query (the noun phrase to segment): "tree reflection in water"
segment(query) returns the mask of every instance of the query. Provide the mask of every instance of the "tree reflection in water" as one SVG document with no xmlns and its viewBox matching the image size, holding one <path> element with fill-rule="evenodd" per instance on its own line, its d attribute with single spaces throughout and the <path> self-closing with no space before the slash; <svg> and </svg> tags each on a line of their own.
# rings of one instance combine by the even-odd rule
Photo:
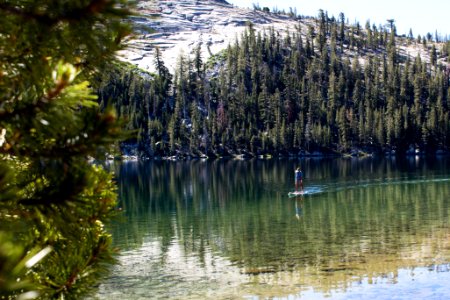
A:
<svg viewBox="0 0 450 300">
<path fill-rule="evenodd" d="M 162 274 L 174 264 L 173 257 L 178 255 L 180 260 L 195 259 L 196 268 L 212 278 L 211 264 L 219 258 L 225 266 L 220 272 L 229 271 L 250 295 L 280 296 L 297 293 L 310 287 L 326 293 L 334 289 L 345 289 L 360 281 L 371 283 L 382 278 L 396 284 L 399 269 L 433 265 L 444 265 L 450 261 L 449 222 L 450 176 L 449 159 L 434 160 L 340 159 L 274 160 L 267 161 L 253 160 L 249 161 L 225 160 L 178 162 L 127 162 L 116 165 L 121 203 L 125 215 L 112 226 L 116 245 L 130 253 L 145 246 L 148 240 L 158 244 L 157 267 Z M 288 199 L 287 193 L 293 189 L 294 169 L 299 163 L 305 174 L 305 188 L 311 187 L 320 188 L 321 193 Z M 188 281 L 193 274 L 186 274 L 184 280 Z M 174 253 L 175 244 L 178 250 Z"/>
</svg>

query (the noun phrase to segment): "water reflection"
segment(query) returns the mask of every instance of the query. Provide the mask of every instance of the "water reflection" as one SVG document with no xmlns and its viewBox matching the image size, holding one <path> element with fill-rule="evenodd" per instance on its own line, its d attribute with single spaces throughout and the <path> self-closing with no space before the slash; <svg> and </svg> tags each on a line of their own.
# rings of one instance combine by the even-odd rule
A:
<svg viewBox="0 0 450 300">
<path fill-rule="evenodd" d="M 303 216 L 303 210 L 304 200 L 304 196 L 299 196 L 295 197 L 295 215 L 298 220 Z"/>
<path fill-rule="evenodd" d="M 323 293 L 353 290 L 358 282 L 373 283 L 382 279 L 397 284 L 400 270 L 427 266 L 444 265 L 450 261 L 450 242 L 449 215 L 450 177 L 449 160 L 374 160 L 339 159 L 319 160 L 198 161 L 173 163 L 163 162 L 130 162 L 116 165 L 123 216 L 112 228 L 115 244 L 125 251 L 122 257 L 123 265 L 117 268 L 116 276 L 104 285 L 117 293 L 132 293 L 136 296 L 150 292 L 154 297 L 197 298 L 260 296 L 267 297 L 293 295 L 298 298 L 312 288 Z M 321 189 L 320 193 L 290 198 L 286 196 L 294 187 L 294 168 L 300 164 L 304 174 L 305 187 Z"/>
</svg>

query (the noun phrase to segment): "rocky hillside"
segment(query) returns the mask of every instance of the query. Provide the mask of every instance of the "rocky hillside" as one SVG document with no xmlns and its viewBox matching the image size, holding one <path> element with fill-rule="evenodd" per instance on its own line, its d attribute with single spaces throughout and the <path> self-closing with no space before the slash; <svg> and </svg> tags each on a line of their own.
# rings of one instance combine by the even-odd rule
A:
<svg viewBox="0 0 450 300">
<path fill-rule="evenodd" d="M 263 30 L 272 27 L 281 32 L 289 28 L 293 30 L 298 22 L 284 15 L 278 15 L 234 7 L 225 1 L 205 0 L 162 1 L 140 1 L 138 8 L 139 17 L 134 18 L 134 22 L 138 25 L 138 35 L 131 41 L 127 51 L 122 52 L 122 57 L 143 69 L 148 70 L 153 70 L 154 50 L 156 46 L 162 50 L 163 58 L 170 70 L 174 69 L 177 58 L 181 53 L 190 54 L 197 46 L 201 45 L 204 59 L 227 47 L 229 43 L 233 43 L 245 29 L 247 22 L 253 23 L 256 30 Z M 302 25 L 307 25 L 305 20 Z"/>
<path fill-rule="evenodd" d="M 154 70 L 154 50 L 156 46 L 160 48 L 166 65 L 172 72 L 175 68 L 176 62 L 180 54 L 190 55 L 199 44 L 201 46 L 203 58 L 207 58 L 225 48 L 236 41 L 249 23 L 253 23 L 253 28 L 257 31 L 263 31 L 272 28 L 281 35 L 285 35 L 286 31 L 294 32 L 299 25 L 304 35 L 308 34 L 311 27 L 317 28 L 317 21 L 312 18 L 301 18 L 257 10 L 236 7 L 222 0 L 190 0 L 178 1 L 156 0 L 148 0 L 139 2 L 137 8 L 139 15 L 133 19 L 137 29 L 137 34 L 129 43 L 129 48 L 121 53 L 122 59 L 130 62 L 142 69 L 152 71 Z M 408 56 L 414 59 L 419 53 L 423 61 L 429 61 L 429 53 L 421 44 L 409 43 L 404 39 L 403 43 L 397 45 L 400 56 Z M 354 57 L 352 51 L 348 49 L 348 57 Z M 364 56 L 359 53 L 358 57 L 364 62 Z"/>
<path fill-rule="evenodd" d="M 349 154 L 368 153 L 429 154 L 450 152 L 450 70 L 447 66 L 450 56 L 450 42 L 435 41 L 430 34 L 425 37 L 397 36 L 394 23 L 384 26 L 349 24 L 342 13 L 336 18 L 320 10 L 317 17 L 307 17 L 271 12 L 266 9 L 243 9 L 234 7 L 223 1 L 139 1 L 137 9 L 139 13 L 133 21 L 138 32 L 121 54 L 123 59 L 137 66 L 117 65 L 104 72 L 97 85 L 101 107 L 113 102 L 118 114 L 126 120 L 126 128 L 138 133 L 127 142 L 142 157 L 224 156 L 233 155 L 263 156 L 268 155 L 309 155 L 316 152 Z M 156 71 L 152 76 L 143 76 L 143 70 Z M 215 55 L 213 60 L 207 60 L 210 55 Z"/>
</svg>

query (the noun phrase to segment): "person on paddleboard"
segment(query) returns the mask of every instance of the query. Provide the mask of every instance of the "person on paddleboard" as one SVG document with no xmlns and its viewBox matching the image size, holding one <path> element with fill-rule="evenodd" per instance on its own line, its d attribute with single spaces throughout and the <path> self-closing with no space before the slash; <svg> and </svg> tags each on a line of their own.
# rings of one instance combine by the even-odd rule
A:
<svg viewBox="0 0 450 300">
<path fill-rule="evenodd" d="M 303 191 L 303 174 L 300 168 L 301 167 L 297 167 L 295 171 L 295 190 L 297 193 L 299 185 L 301 187 L 301 191 Z"/>
</svg>

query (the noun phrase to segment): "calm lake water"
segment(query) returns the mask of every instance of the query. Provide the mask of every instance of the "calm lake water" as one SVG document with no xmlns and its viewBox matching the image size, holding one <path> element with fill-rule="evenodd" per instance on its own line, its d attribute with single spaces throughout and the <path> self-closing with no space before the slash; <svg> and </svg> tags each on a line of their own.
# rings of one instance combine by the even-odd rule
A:
<svg viewBox="0 0 450 300">
<path fill-rule="evenodd" d="M 113 166 L 117 174 L 123 214 L 111 225 L 115 246 L 121 249 L 120 265 L 115 266 L 111 275 L 99 288 L 98 299 L 320 299 L 445 299 L 450 295 L 450 158 L 411 158 L 401 159 L 357 159 L 253 160 L 249 161 L 227 160 L 176 162 L 125 162 Z M 305 175 L 305 188 L 310 194 L 293 198 L 288 198 L 288 192 L 294 189 L 294 169 L 299 164 Z"/>
</svg>

